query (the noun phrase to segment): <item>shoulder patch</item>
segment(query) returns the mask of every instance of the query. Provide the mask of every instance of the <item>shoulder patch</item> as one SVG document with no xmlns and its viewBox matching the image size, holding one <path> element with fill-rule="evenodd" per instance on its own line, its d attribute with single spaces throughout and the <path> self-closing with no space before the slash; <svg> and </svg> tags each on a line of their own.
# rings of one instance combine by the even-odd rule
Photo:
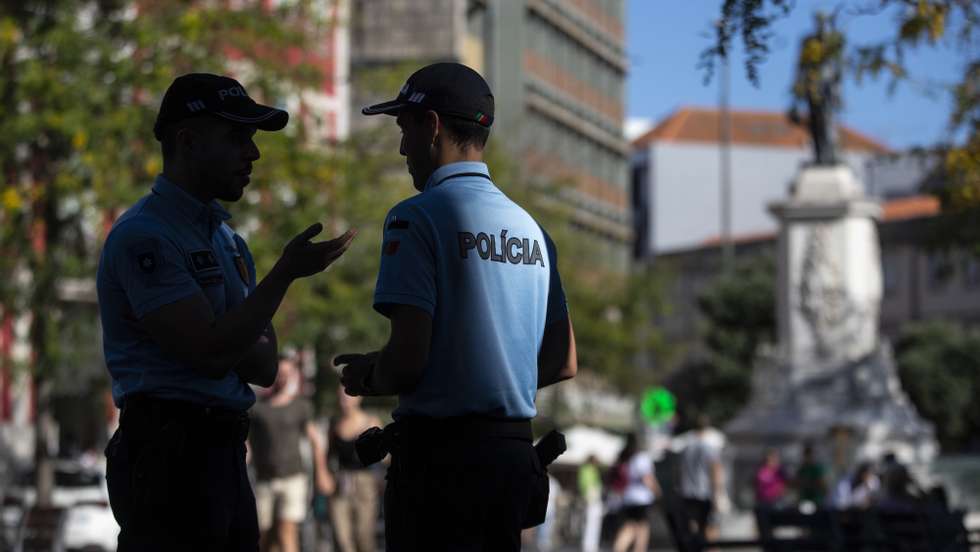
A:
<svg viewBox="0 0 980 552">
<path fill-rule="evenodd" d="M 150 275 L 154 273 L 163 260 L 159 252 L 159 245 L 155 239 L 149 238 L 134 243 L 127 248 L 127 252 L 130 262 L 134 262 L 136 266 L 143 274 Z"/>
<path fill-rule="evenodd" d="M 392 216 L 386 228 L 388 230 L 407 230 L 410 226 L 410 221 L 404 219 L 400 219 L 396 216 Z"/>
<path fill-rule="evenodd" d="M 212 251 L 208 249 L 203 249 L 190 252 L 190 255 L 193 266 L 196 271 L 200 271 L 219 267 L 218 266 L 217 260 Z"/>
<path fill-rule="evenodd" d="M 383 255 L 392 255 L 396 254 L 399 248 L 400 244 L 400 240 L 392 240 L 385 243 L 383 247 Z"/>
<path fill-rule="evenodd" d="M 136 261 L 138 266 L 141 271 L 147 274 L 153 273 L 156 269 L 157 263 L 155 252 L 151 251 L 136 254 Z"/>
</svg>

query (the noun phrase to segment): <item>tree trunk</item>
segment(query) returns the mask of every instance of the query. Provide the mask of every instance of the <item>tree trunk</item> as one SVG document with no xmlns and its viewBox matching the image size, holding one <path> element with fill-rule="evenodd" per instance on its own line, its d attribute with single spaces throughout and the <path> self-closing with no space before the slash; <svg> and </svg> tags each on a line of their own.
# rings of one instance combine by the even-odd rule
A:
<svg viewBox="0 0 980 552">
<path fill-rule="evenodd" d="M 36 192 L 33 208 L 32 234 L 31 291 L 29 306 L 32 318 L 30 333 L 33 363 L 31 372 L 34 380 L 35 398 L 34 426 L 35 444 L 34 459 L 37 506 L 50 506 L 54 487 L 54 469 L 49 446 L 52 426 L 50 407 L 53 365 L 50 343 L 49 326 L 56 309 L 57 297 L 56 287 L 57 267 L 51 247 L 56 243 L 60 227 L 56 206 L 57 202 L 48 172 L 47 155 L 43 148 L 34 146 L 32 158 L 31 171 Z"/>
</svg>

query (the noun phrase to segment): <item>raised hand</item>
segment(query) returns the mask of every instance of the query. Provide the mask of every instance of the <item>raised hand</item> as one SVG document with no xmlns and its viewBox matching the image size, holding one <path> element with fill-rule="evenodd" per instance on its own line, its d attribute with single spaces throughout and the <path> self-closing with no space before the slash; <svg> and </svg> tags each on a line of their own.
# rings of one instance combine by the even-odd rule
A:
<svg viewBox="0 0 980 552">
<path fill-rule="evenodd" d="M 278 263 L 288 276 L 295 279 L 310 276 L 323 271 L 346 251 L 358 231 L 350 229 L 342 235 L 331 240 L 318 242 L 309 241 L 323 230 L 322 224 L 315 223 L 296 236 L 286 245 Z"/>
<path fill-rule="evenodd" d="M 361 354 L 355 353 L 338 355 L 333 362 L 335 366 L 344 365 L 341 375 L 341 383 L 344 387 L 346 395 L 354 396 L 373 395 L 374 391 L 368 382 L 379 355 L 378 351 L 373 353 Z"/>
</svg>

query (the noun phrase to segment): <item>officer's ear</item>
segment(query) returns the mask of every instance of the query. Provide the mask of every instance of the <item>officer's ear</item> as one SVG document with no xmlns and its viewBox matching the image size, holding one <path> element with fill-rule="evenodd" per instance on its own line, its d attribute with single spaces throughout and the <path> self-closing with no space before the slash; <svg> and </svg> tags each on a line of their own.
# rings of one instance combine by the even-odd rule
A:
<svg viewBox="0 0 980 552">
<path fill-rule="evenodd" d="M 189 158 L 192 158 L 199 154 L 203 147 L 208 132 L 213 125 L 209 122 L 207 117 L 197 117 L 186 121 L 175 131 L 175 140 L 176 150 Z"/>
<path fill-rule="evenodd" d="M 432 110 L 427 110 L 422 117 L 422 124 L 426 131 L 431 137 L 430 141 L 434 146 L 441 133 L 441 120 L 439 114 Z"/>
<path fill-rule="evenodd" d="M 195 129 L 188 125 L 183 125 L 177 129 L 174 135 L 175 149 L 182 157 L 193 157 L 195 151 L 199 145 L 199 140 Z"/>
</svg>

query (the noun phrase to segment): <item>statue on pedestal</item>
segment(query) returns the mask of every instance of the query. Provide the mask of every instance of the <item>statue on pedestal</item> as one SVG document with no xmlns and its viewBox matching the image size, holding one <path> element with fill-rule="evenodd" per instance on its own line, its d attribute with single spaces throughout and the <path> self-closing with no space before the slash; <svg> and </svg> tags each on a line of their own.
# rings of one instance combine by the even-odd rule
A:
<svg viewBox="0 0 980 552">
<path fill-rule="evenodd" d="M 840 109 L 844 38 L 833 26 L 833 16 L 816 15 L 816 30 L 803 39 L 793 90 L 794 102 L 789 115 L 796 123 L 807 123 L 814 150 L 814 159 L 803 166 L 792 183 L 787 197 L 768 206 L 779 222 L 777 306 L 778 342 L 756 358 L 750 402 L 724 427 L 733 451 L 733 472 L 737 481 L 751 481 L 751 474 L 769 448 L 777 448 L 791 460 L 804 442 L 813 442 L 844 471 L 857 460 L 874 460 L 887 451 L 894 452 L 917 471 L 923 474 L 937 451 L 933 426 L 921 417 L 902 390 L 889 344 L 879 333 L 878 316 L 882 295 L 881 259 L 876 223 L 882 208 L 865 195 L 862 183 L 841 157 L 836 136 L 835 113 Z M 736 496 L 748 496 L 752 489 L 742 489 Z M 806 114 L 797 111 L 805 105 Z"/>
<path fill-rule="evenodd" d="M 796 77 L 791 90 L 795 100 L 789 111 L 789 117 L 795 124 L 801 124 L 804 119 L 799 112 L 800 104 L 806 104 L 807 112 L 805 119 L 811 136 L 815 155 L 814 164 L 819 166 L 834 165 L 840 161 L 834 114 L 841 108 L 841 88 L 844 46 L 844 36 L 835 26 L 833 17 L 819 12 L 815 16 L 816 30 L 802 39 Z"/>
</svg>

